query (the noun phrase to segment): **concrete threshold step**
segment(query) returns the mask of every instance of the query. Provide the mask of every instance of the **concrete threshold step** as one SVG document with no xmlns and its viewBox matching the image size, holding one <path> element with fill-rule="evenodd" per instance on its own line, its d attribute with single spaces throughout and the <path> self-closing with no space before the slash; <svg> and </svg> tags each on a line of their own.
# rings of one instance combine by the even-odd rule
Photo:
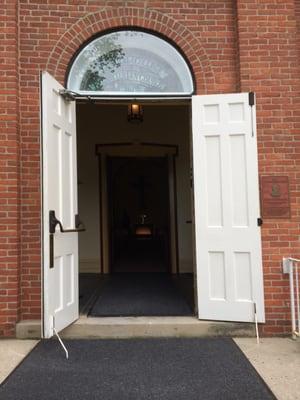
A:
<svg viewBox="0 0 300 400">
<path fill-rule="evenodd" d="M 225 322 L 215 321 L 207 321 L 199 320 L 195 317 L 104 317 L 98 318 L 82 316 L 79 319 L 61 332 L 63 338 L 74 338 L 82 339 L 101 338 L 105 339 L 122 338 L 175 337 L 214 337 L 218 336 L 241 337 L 255 337 L 255 329 L 254 324 L 250 323 Z M 20 339 L 37 339 L 41 337 L 41 321 L 35 320 L 20 321 L 17 325 L 16 337 Z"/>
<path fill-rule="evenodd" d="M 60 333 L 63 338 L 137 338 L 156 337 L 207 337 L 220 336 L 251 337 L 255 336 L 255 329 L 254 324 L 212 321 L 201 321 L 194 317 L 103 317 L 99 318 L 89 317 L 79 317 L 81 318 Z"/>
</svg>

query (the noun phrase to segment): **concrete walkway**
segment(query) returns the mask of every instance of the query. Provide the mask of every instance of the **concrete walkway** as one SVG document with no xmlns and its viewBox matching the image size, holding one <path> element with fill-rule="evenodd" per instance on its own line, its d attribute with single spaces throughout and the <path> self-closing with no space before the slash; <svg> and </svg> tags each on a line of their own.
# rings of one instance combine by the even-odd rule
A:
<svg viewBox="0 0 300 400">
<path fill-rule="evenodd" d="M 279 400 L 300 400 L 300 339 L 294 340 L 287 338 L 267 338 L 261 339 L 260 345 L 258 346 L 255 339 L 251 338 L 240 338 L 235 341 L 256 369 Z"/>
<path fill-rule="evenodd" d="M 0 383 L 5 379 L 24 358 L 33 348 L 37 342 L 36 340 L 24 340 L 6 339 L 2 339 L 0 342 Z"/>
<path fill-rule="evenodd" d="M 254 338 L 237 338 L 235 341 L 268 385 L 279 400 L 300 400 L 300 378 L 299 374 L 300 368 L 300 340 L 294 341 L 287 338 L 271 338 L 261 339 L 261 343 L 258 347 Z M 0 382 L 2 382 L 5 378 L 22 360 L 32 349 L 38 341 L 32 340 L 14 340 L 4 339 L 0 341 Z"/>
</svg>

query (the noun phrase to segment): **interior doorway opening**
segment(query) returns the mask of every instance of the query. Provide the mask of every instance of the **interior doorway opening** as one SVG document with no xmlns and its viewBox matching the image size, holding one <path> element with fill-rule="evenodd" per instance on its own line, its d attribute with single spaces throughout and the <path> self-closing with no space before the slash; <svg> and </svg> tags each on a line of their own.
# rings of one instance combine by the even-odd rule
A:
<svg viewBox="0 0 300 400">
<path fill-rule="evenodd" d="M 192 200 L 190 174 L 190 102 L 147 102 L 143 103 L 144 121 L 139 123 L 130 123 L 127 119 L 127 103 L 119 103 L 115 100 L 108 103 L 77 103 L 77 122 L 78 206 L 80 215 L 86 226 L 86 232 L 79 236 L 79 295 L 80 313 L 95 316 L 193 315 L 195 310 L 194 294 Z"/>
<path fill-rule="evenodd" d="M 170 268 L 169 255 L 170 251 L 169 236 L 169 225 L 170 213 L 168 179 L 168 157 L 117 157 L 108 158 L 108 204 L 110 204 L 109 216 L 110 250 L 110 268 L 114 273 L 135 272 L 141 273 L 160 272 L 169 272 Z"/>
</svg>

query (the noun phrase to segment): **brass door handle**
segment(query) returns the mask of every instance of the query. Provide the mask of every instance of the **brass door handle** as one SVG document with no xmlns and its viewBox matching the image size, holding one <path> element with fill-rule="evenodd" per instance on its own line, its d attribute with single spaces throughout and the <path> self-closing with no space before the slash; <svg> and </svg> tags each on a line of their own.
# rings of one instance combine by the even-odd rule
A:
<svg viewBox="0 0 300 400">
<path fill-rule="evenodd" d="M 85 226 L 81 220 L 80 219 L 78 214 L 75 215 L 75 228 L 73 229 L 64 229 L 61 222 L 56 218 L 54 210 L 50 210 L 49 213 L 49 222 L 50 244 L 50 249 L 49 247 L 50 259 L 49 268 L 53 268 L 54 266 L 54 235 L 56 230 L 56 226 L 58 225 L 61 233 L 63 233 L 82 232 L 86 230 Z"/>
</svg>

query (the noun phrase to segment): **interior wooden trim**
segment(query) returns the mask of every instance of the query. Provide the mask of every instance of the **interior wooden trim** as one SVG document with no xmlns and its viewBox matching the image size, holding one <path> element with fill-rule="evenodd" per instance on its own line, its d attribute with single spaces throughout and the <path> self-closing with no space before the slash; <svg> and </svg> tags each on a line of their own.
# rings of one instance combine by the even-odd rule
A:
<svg viewBox="0 0 300 400">
<path fill-rule="evenodd" d="M 100 222 L 99 226 L 100 232 L 100 273 L 103 274 L 104 265 L 103 254 L 103 250 L 102 252 L 103 246 L 103 226 L 102 222 L 103 220 L 102 215 L 103 217 L 103 213 L 102 194 L 103 196 L 102 189 L 102 167 L 101 162 L 102 164 L 102 158 L 101 154 L 99 154 L 98 159 L 98 171 L 99 177 L 98 175 L 99 186 L 98 190 L 99 196 L 99 216 Z"/>
<path fill-rule="evenodd" d="M 178 214 L 177 216 L 178 210 L 177 191 L 177 180 L 176 161 L 175 156 L 173 156 L 172 159 L 173 163 L 174 183 L 174 194 L 173 192 L 174 198 L 175 207 L 174 214 L 175 234 L 175 239 L 176 257 L 176 273 L 179 274 L 179 252 L 178 233 Z"/>
</svg>

